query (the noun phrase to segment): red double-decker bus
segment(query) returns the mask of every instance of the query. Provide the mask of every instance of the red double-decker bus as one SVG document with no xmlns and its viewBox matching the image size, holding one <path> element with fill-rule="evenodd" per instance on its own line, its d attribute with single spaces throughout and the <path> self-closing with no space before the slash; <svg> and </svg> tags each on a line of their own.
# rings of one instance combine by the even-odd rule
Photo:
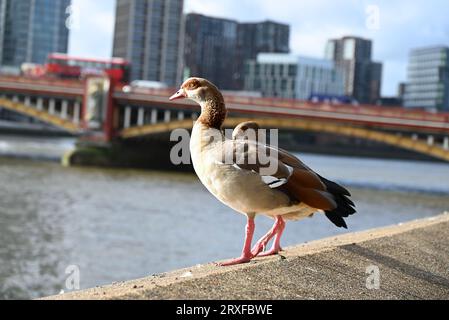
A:
<svg viewBox="0 0 449 320">
<path fill-rule="evenodd" d="M 62 78 L 83 78 L 90 75 L 107 75 L 116 82 L 121 83 L 129 83 L 130 63 L 126 60 L 121 58 L 101 59 L 96 59 L 75 57 L 64 54 L 52 53 L 48 57 L 45 67 L 45 73 L 50 76 L 54 76 Z"/>
</svg>

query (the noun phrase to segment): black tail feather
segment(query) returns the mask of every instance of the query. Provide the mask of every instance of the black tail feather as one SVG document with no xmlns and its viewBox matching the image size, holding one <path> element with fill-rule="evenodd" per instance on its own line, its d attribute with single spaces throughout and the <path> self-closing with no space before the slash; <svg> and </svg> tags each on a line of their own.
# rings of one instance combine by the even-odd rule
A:
<svg viewBox="0 0 449 320">
<path fill-rule="evenodd" d="M 329 192 L 333 193 L 334 194 L 341 194 L 350 197 L 351 195 L 351 193 L 345 188 L 340 185 L 321 176 L 319 176 L 319 177 L 326 186 Z"/>
<path fill-rule="evenodd" d="M 348 229 L 347 225 L 344 219 L 341 217 L 337 215 L 332 213 L 333 212 L 326 212 L 325 214 L 328 219 L 337 226 L 337 227 L 342 228 Z"/>
<path fill-rule="evenodd" d="M 341 186 L 334 182 L 328 180 L 324 178 L 320 177 L 323 182 L 326 186 L 328 191 L 333 195 L 337 204 L 337 208 L 331 211 L 326 211 L 325 213 L 327 218 L 338 227 L 347 229 L 347 225 L 344 219 L 356 213 L 355 205 L 353 201 L 347 198 L 351 196 L 350 192 L 345 188 Z"/>
</svg>

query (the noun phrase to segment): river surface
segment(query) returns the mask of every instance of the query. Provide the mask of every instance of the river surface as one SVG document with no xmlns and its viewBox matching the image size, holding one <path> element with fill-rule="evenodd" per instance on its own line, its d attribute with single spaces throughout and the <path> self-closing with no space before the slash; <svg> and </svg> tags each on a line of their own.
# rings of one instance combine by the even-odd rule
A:
<svg viewBox="0 0 449 320">
<path fill-rule="evenodd" d="M 69 139 L 24 138 L 7 136 L 0 139 L 0 298 L 35 298 L 67 291 L 66 280 L 74 266 L 79 269 L 80 289 L 142 277 L 171 270 L 238 256 L 242 246 L 245 218 L 220 203 L 208 193 L 193 174 L 168 173 L 145 171 L 77 168 L 63 168 L 56 162 L 41 161 L 36 159 L 56 159 L 62 152 L 71 148 L 74 142 Z M 288 224 L 282 244 L 286 246 L 330 236 L 398 223 L 439 214 L 449 209 L 449 164 L 440 163 L 351 158 L 305 154 L 300 157 L 321 174 L 344 184 L 351 190 L 359 212 L 348 220 L 349 231 L 337 229 L 323 216 Z M 261 236 L 271 225 L 271 220 L 261 217 L 256 220 L 256 235 Z M 17 155 L 26 156 L 35 160 L 10 158 Z"/>
</svg>

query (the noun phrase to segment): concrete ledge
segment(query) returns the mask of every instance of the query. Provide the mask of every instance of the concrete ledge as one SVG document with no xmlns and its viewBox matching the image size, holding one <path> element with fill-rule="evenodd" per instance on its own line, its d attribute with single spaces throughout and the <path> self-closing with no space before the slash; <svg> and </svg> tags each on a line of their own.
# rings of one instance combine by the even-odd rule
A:
<svg viewBox="0 0 449 320">
<path fill-rule="evenodd" d="M 449 299 L 449 213 L 437 217 L 415 221 L 394 226 L 320 240 L 287 249 L 282 255 L 268 258 L 260 258 L 249 264 L 225 268 L 209 264 L 171 272 L 142 279 L 46 298 L 47 299 L 243 299 Z M 380 273 L 380 289 L 367 289 L 367 269 L 371 266 L 378 266 Z"/>
</svg>

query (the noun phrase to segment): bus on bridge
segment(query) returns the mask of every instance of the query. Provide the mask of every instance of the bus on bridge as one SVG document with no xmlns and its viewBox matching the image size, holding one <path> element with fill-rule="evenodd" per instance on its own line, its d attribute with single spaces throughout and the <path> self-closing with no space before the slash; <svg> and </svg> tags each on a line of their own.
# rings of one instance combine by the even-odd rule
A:
<svg viewBox="0 0 449 320">
<path fill-rule="evenodd" d="M 90 75 L 105 75 L 107 76 L 116 83 L 121 83 L 125 84 L 129 82 L 131 64 L 127 60 L 120 58 L 103 59 L 83 58 L 57 53 L 51 53 L 48 57 L 45 67 L 45 75 L 60 78 L 68 78 L 79 79 L 84 78 Z"/>
</svg>

